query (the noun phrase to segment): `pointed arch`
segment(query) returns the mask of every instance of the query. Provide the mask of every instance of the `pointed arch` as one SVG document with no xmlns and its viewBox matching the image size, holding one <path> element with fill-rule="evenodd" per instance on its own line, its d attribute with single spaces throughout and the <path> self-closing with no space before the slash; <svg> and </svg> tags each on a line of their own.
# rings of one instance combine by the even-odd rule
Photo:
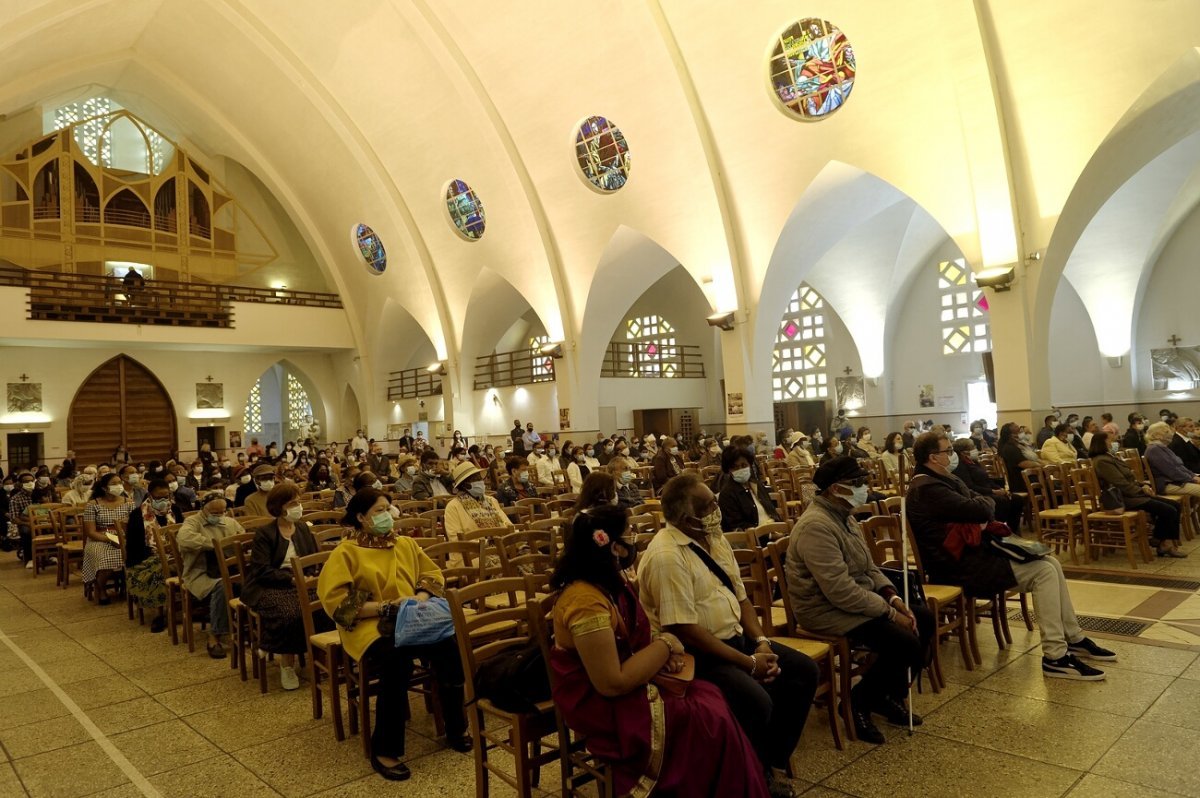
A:
<svg viewBox="0 0 1200 798">
<path fill-rule="evenodd" d="M 463 376 L 467 379 L 474 373 L 475 358 L 497 351 L 497 347 L 516 322 L 531 313 L 542 331 L 546 330 L 545 322 L 519 291 L 503 276 L 489 267 L 484 266 L 478 274 L 466 307 L 461 337 L 461 363 Z M 471 385 L 469 378 L 464 384 Z"/>
<path fill-rule="evenodd" d="M 73 165 L 75 207 L 75 222 L 80 223 L 99 223 L 101 214 L 101 207 L 99 191 L 96 182 L 84 166 L 76 160 Z"/>
<path fill-rule="evenodd" d="M 248 442 L 252 434 L 264 445 L 271 440 L 281 443 L 296 437 L 300 426 L 297 422 L 305 404 L 322 431 L 323 439 L 328 436 L 327 411 L 324 398 L 317 385 L 306 372 L 289 359 L 283 358 L 269 365 L 245 390 L 242 421 L 245 438 Z"/>
<path fill-rule="evenodd" d="M 130 189 L 126 188 L 120 190 L 109 199 L 105 206 L 104 213 L 104 223 L 145 228 L 149 229 L 151 226 L 149 210 L 141 199 Z"/>
<path fill-rule="evenodd" d="M 75 450 L 78 462 L 108 462 L 117 445 L 124 445 L 134 458 L 142 460 L 159 459 L 165 461 L 177 447 L 176 417 L 172 400 L 163 385 L 149 369 L 127 355 L 121 354 L 106 361 L 93 370 L 78 388 L 72 401 L 68 417 L 68 448 Z"/>
<path fill-rule="evenodd" d="M 58 159 L 52 159 L 43 166 L 36 174 L 33 183 L 34 219 L 58 218 L 60 205 L 60 192 Z"/>
</svg>

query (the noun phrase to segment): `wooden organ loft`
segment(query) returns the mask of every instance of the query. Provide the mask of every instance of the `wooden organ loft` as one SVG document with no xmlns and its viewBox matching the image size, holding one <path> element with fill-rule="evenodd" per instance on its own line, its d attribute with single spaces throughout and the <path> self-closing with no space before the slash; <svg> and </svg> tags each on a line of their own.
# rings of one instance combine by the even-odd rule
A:
<svg viewBox="0 0 1200 798">
<path fill-rule="evenodd" d="M 278 254 L 256 222 L 220 184 L 186 152 L 125 110 L 77 121 L 36 140 L 0 163 L 0 285 L 18 285 L 30 288 L 29 319 L 41 319 L 232 327 L 231 300 L 341 307 L 336 295 L 229 285 L 274 261 Z M 118 277 L 107 276 L 104 263 L 115 261 L 153 265 L 153 277 L 136 297 L 122 291 Z M 93 159 L 126 167 L 98 165 Z"/>
</svg>

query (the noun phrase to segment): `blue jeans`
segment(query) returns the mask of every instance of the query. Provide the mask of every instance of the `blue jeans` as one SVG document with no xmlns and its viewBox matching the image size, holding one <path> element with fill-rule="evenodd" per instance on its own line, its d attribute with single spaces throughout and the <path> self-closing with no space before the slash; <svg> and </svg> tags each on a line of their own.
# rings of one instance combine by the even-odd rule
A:
<svg viewBox="0 0 1200 798">
<path fill-rule="evenodd" d="M 227 603 L 223 583 L 218 582 L 207 596 L 210 614 L 210 632 L 215 635 L 224 635 L 230 633 Z"/>
</svg>

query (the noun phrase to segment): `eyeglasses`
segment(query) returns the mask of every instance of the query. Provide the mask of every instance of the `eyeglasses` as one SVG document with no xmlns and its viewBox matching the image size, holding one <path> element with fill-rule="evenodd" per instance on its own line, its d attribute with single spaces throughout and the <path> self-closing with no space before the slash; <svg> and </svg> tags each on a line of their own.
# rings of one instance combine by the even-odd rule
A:
<svg viewBox="0 0 1200 798">
<path fill-rule="evenodd" d="M 846 480 L 842 483 L 853 487 L 859 487 L 864 486 L 868 484 L 868 478 L 864 477 L 851 480 Z"/>
</svg>

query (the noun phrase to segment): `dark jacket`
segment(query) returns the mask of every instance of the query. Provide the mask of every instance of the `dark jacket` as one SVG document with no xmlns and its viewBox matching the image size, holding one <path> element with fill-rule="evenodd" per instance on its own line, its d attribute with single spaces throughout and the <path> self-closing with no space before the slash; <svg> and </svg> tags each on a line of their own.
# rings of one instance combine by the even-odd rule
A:
<svg viewBox="0 0 1200 798">
<path fill-rule="evenodd" d="M 909 485 L 906 501 L 907 518 L 912 529 L 926 575 L 931 583 L 961 585 L 971 596 L 988 597 L 1016 586 L 1016 581 L 1007 559 L 982 547 L 968 547 L 963 550 L 961 558 L 956 561 L 943 546 L 949 523 L 983 524 L 994 520 L 994 500 L 986 496 L 972 496 L 969 488 L 957 477 L 940 475 L 923 466 L 918 466 Z"/>
<path fill-rule="evenodd" d="M 433 497 L 433 493 L 432 480 L 437 479 L 442 483 L 449 493 L 453 493 L 453 483 L 449 474 L 432 477 L 419 470 L 418 473 L 413 477 L 412 500 L 427 500 Z"/>
<path fill-rule="evenodd" d="M 1101 489 L 1116 487 L 1121 491 L 1124 501 L 1125 507 L 1131 509 L 1146 503 L 1151 498 L 1142 491 L 1143 483 L 1138 482 L 1130 468 L 1121 460 L 1114 455 L 1106 453 L 1092 458 L 1093 468 Z"/>
<path fill-rule="evenodd" d="M 146 543 L 145 527 L 140 504 L 131 511 L 127 523 L 125 536 L 126 540 L 126 551 L 125 566 L 130 569 L 156 554 Z M 183 519 L 182 511 L 173 503 L 166 516 L 158 516 L 157 521 L 160 527 L 168 525 L 182 523 Z"/>
<path fill-rule="evenodd" d="M 1169 447 L 1182 461 L 1184 466 L 1194 473 L 1200 474 L 1200 449 L 1189 440 L 1186 440 L 1177 434 L 1175 434 L 1170 442 Z"/>
<path fill-rule="evenodd" d="M 672 456 L 666 446 L 662 446 L 652 460 L 652 482 L 656 491 L 660 490 L 672 477 L 682 472 L 685 468 L 681 455 Z M 673 460 L 676 468 L 671 468 Z"/>
<path fill-rule="evenodd" d="M 741 485 L 731 478 L 723 481 L 718 500 L 722 516 L 722 531 L 730 531 L 755 528 L 760 525 L 780 520 L 777 509 L 764 486 L 752 480 Z M 771 518 L 759 518 L 750 490 L 755 490 L 759 501 Z"/>
<path fill-rule="evenodd" d="M 530 486 L 522 485 L 509 477 L 504 480 L 500 485 L 497 491 L 497 498 L 502 506 L 514 506 L 518 500 L 526 498 L 537 498 L 536 490 Z"/>
<path fill-rule="evenodd" d="M 1131 426 L 1126 432 L 1122 440 L 1122 446 L 1126 449 L 1136 449 L 1141 454 L 1145 454 L 1146 445 L 1144 432 L 1137 430 Z"/>
<path fill-rule="evenodd" d="M 987 496 L 993 496 L 993 491 L 1003 485 L 997 485 L 980 464 L 960 456 L 959 466 L 953 473 L 958 477 L 975 493 Z"/>
<path fill-rule="evenodd" d="M 252 546 L 250 562 L 247 566 L 241 598 L 244 603 L 251 607 L 255 606 L 265 588 L 289 588 L 293 586 L 293 573 L 290 563 L 285 566 L 284 561 L 289 542 L 279 533 L 277 520 L 256 530 Z M 296 522 L 292 540 L 297 556 L 304 556 L 316 553 L 318 548 L 307 522 Z"/>
</svg>

